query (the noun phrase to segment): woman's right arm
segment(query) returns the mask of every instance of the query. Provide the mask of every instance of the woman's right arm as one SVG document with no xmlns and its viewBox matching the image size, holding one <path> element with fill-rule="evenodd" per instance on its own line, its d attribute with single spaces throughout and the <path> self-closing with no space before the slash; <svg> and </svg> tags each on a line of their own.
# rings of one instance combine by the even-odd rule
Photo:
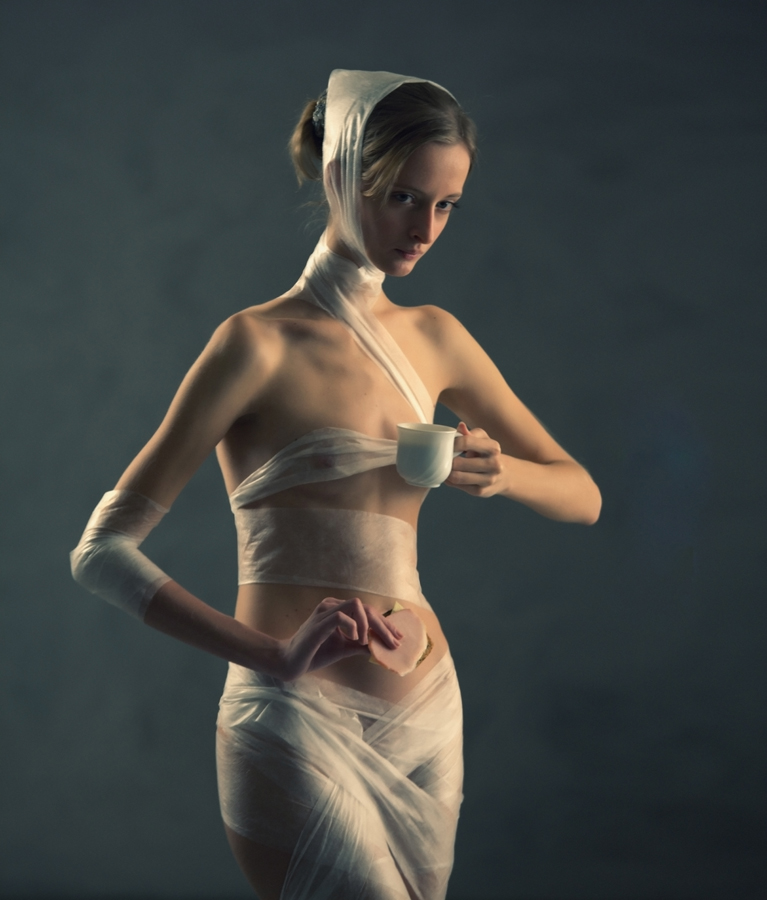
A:
<svg viewBox="0 0 767 900">
<path fill-rule="evenodd" d="M 391 630 L 383 618 L 357 601 L 323 601 L 292 639 L 281 641 L 255 630 L 205 604 L 162 573 L 137 548 L 200 465 L 239 417 L 256 405 L 277 365 L 280 349 L 264 327 L 245 314 L 239 314 L 222 323 L 181 384 L 160 427 L 98 507 L 72 557 L 73 575 L 88 589 L 135 613 L 147 624 L 185 642 L 236 663 L 287 679 L 347 656 L 366 652 L 368 628 L 372 628 L 390 644 L 394 643 Z"/>
</svg>

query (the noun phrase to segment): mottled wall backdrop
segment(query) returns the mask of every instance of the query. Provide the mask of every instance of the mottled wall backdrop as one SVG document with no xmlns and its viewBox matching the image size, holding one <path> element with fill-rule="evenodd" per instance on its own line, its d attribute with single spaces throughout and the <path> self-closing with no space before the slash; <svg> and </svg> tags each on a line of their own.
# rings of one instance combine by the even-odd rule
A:
<svg viewBox="0 0 767 900">
<path fill-rule="evenodd" d="M 8 897 L 235 898 L 250 894 L 225 845 L 217 808 L 213 755 L 214 718 L 226 665 L 140 626 L 71 582 L 67 558 L 91 510 L 156 427 L 185 371 L 223 317 L 285 291 L 297 277 L 316 237 L 283 147 L 304 100 L 320 91 L 333 67 L 384 69 L 426 76 L 450 87 L 478 121 L 482 161 L 445 235 L 410 279 L 388 285 L 397 303 L 437 302 L 456 314 L 488 349 L 520 396 L 594 476 L 604 492 L 604 515 L 594 528 L 559 525 L 499 499 L 481 502 L 445 488 L 428 497 L 421 528 L 421 579 L 452 643 L 466 703 L 466 791 L 451 899 L 757 898 L 767 889 L 765 794 L 764 386 L 765 322 L 765 6 L 747 2 L 488 2 L 177 0 L 0 2 L 0 269 L 3 472 L 0 893 Z M 234 531 L 221 478 L 210 459 L 146 546 L 168 573 L 221 610 L 232 611 L 235 586 Z"/>
</svg>

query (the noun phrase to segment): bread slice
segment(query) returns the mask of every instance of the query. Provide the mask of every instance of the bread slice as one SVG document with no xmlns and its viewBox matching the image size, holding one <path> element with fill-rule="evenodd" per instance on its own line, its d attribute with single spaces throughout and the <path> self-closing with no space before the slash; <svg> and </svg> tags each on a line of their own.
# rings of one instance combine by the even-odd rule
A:
<svg viewBox="0 0 767 900">
<path fill-rule="evenodd" d="M 388 648 L 377 635 L 370 631 L 369 636 L 370 661 L 402 676 L 411 673 L 428 655 L 432 648 L 432 643 L 426 632 L 424 624 L 414 611 L 404 608 L 396 602 L 394 608 L 384 615 L 390 617 L 403 636 L 398 648 Z"/>
</svg>

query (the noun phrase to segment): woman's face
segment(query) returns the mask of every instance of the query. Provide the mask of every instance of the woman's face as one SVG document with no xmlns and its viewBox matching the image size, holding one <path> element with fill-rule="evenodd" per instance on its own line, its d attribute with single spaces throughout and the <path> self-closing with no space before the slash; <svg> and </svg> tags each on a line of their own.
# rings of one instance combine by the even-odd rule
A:
<svg viewBox="0 0 767 900">
<path fill-rule="evenodd" d="M 382 208 L 379 198 L 362 197 L 361 222 L 366 252 L 372 263 L 387 275 L 404 276 L 411 272 L 420 257 L 428 251 L 444 228 L 451 212 L 461 195 L 470 166 L 469 152 L 463 144 L 444 144 L 431 142 L 423 145 L 413 152 L 403 167 Z"/>
</svg>

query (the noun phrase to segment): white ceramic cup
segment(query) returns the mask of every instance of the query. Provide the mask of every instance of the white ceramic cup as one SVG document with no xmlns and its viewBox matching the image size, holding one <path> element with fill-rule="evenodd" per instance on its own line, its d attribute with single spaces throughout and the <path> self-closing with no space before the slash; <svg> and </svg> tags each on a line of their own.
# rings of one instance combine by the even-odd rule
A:
<svg viewBox="0 0 767 900">
<path fill-rule="evenodd" d="M 398 423 L 398 436 L 396 466 L 398 472 L 407 483 L 417 487 L 432 488 L 437 487 L 445 481 L 451 471 L 453 458 L 459 454 L 454 451 L 454 442 L 458 433 L 456 429 L 448 426 L 419 423 Z"/>
</svg>

